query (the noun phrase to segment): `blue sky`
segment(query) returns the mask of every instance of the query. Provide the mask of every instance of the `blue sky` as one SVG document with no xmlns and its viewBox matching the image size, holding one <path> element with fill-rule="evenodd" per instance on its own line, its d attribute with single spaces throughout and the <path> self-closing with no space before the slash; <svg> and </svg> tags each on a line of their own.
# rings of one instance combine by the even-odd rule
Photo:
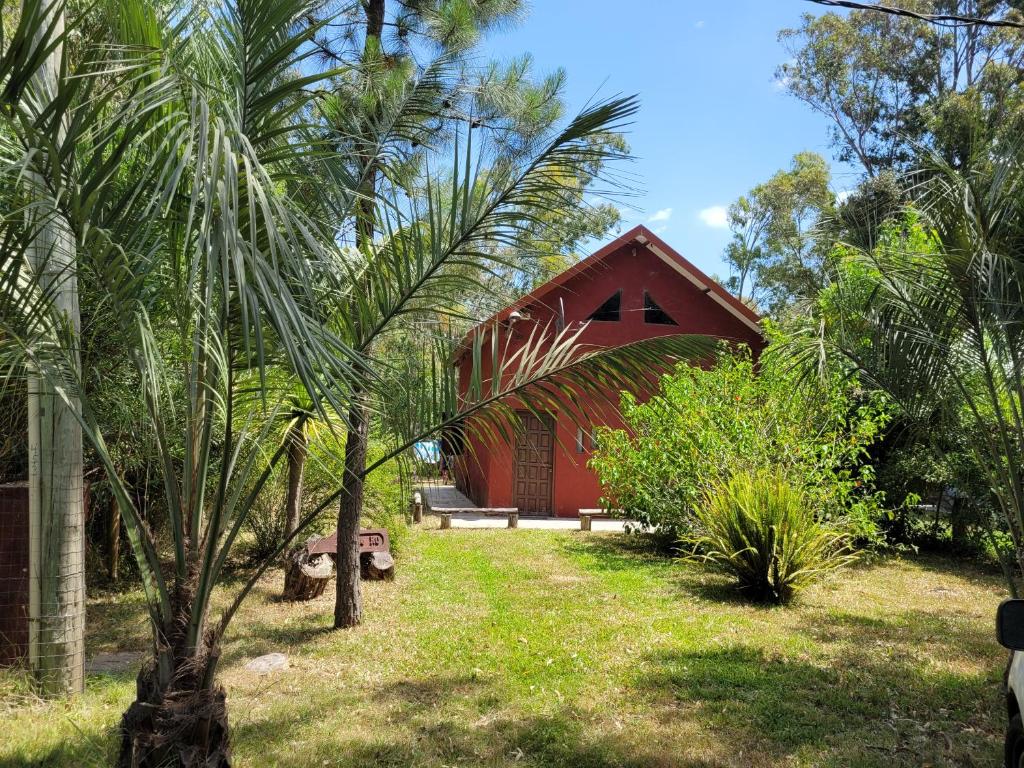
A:
<svg viewBox="0 0 1024 768">
<path fill-rule="evenodd" d="M 720 255 L 729 238 L 720 209 L 788 163 L 796 151 L 816 150 L 832 162 L 826 120 L 784 92 L 774 80 L 775 68 L 788 58 L 775 36 L 780 28 L 797 25 L 802 12 L 821 13 L 820 7 L 802 0 L 680 0 L 676 2 L 591 0 L 535 0 L 527 17 L 517 27 L 491 35 L 483 47 L 488 55 L 501 59 L 531 52 L 538 74 L 564 67 L 568 77 L 566 100 L 573 113 L 593 98 L 636 93 L 641 97 L 641 110 L 627 137 L 638 160 L 629 167 L 641 191 L 624 206 L 625 228 L 644 222 L 706 273 L 727 274 Z M 833 161 L 833 188 L 838 192 L 856 185 L 857 172 Z"/>
</svg>

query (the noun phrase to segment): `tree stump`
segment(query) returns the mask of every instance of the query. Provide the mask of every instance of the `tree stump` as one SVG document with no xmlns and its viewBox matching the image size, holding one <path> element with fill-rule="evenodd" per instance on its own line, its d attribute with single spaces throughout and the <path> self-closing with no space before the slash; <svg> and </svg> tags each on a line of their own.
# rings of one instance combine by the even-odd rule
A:
<svg viewBox="0 0 1024 768">
<path fill-rule="evenodd" d="M 579 517 L 580 523 L 580 531 L 592 531 L 592 515 L 584 513 L 580 513 Z"/>
<path fill-rule="evenodd" d="M 440 514 L 440 529 L 446 530 L 451 528 L 451 514 Z"/>
<path fill-rule="evenodd" d="M 365 552 L 361 554 L 360 561 L 361 579 L 366 580 L 374 580 L 379 581 L 383 580 L 392 581 L 395 575 L 394 570 L 394 560 L 390 552 Z"/>
<path fill-rule="evenodd" d="M 283 599 L 294 601 L 306 601 L 321 596 L 333 572 L 333 561 L 327 553 L 310 555 L 310 549 L 321 537 L 313 537 L 304 544 L 293 549 L 288 557 L 285 578 Z"/>
<path fill-rule="evenodd" d="M 518 528 L 519 516 L 519 512 L 508 512 L 508 528 Z"/>
</svg>

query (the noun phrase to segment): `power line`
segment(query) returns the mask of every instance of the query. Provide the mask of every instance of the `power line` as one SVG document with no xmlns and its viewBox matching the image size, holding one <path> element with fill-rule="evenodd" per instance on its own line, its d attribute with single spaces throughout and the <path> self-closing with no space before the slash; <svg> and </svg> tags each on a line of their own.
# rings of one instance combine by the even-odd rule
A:
<svg viewBox="0 0 1024 768">
<path fill-rule="evenodd" d="M 992 19 L 954 14 L 928 14 L 902 8 L 872 3 L 855 2 L 851 0 L 807 0 L 810 2 L 825 6 L 882 12 L 887 14 L 915 19 L 944 26 L 974 26 L 1024 28 L 1024 22 L 1007 19 Z"/>
</svg>

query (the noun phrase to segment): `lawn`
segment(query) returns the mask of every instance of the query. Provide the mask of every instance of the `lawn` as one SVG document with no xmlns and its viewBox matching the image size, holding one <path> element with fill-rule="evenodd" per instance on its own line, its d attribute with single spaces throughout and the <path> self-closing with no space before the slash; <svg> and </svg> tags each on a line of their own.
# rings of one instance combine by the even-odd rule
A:
<svg viewBox="0 0 1024 768">
<path fill-rule="evenodd" d="M 999 577 L 931 558 L 887 559 L 859 566 L 807 592 L 794 608 L 759 608 L 738 601 L 724 582 L 693 564 L 679 564 L 645 553 L 624 537 L 573 531 L 414 531 L 401 555 L 397 582 L 366 584 L 367 622 L 354 632 L 329 632 L 332 595 L 300 606 L 278 602 L 281 574 L 268 576 L 232 628 L 220 677 L 228 688 L 236 761 L 241 766 L 572 766 L 837 766 L 997 766 L 1003 720 L 1000 681 L 1006 657 L 993 640 L 993 612 L 1004 591 Z M 132 696 L 133 676 L 90 675 L 87 693 L 71 704 L 33 704 L 25 699 L 16 677 L 0 676 L 0 765 L 108 765 L 116 747 L 113 729 Z M 90 651 L 144 648 L 146 629 L 138 594 L 98 597 L 90 601 Z M 290 671 L 260 678 L 242 668 L 247 659 L 273 650 L 290 654 Z"/>
</svg>

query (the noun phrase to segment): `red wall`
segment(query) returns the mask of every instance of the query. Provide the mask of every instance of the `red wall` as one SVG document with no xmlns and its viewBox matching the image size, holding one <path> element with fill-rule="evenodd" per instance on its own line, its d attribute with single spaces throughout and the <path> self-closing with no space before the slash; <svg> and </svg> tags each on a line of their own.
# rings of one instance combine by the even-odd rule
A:
<svg viewBox="0 0 1024 768">
<path fill-rule="evenodd" d="M 512 351 L 522 344 L 534 327 L 552 324 L 560 303 L 564 306 L 566 326 L 585 321 L 596 308 L 621 288 L 621 319 L 617 322 L 592 321 L 579 341 L 600 346 L 618 346 L 642 339 L 674 333 L 690 333 L 710 335 L 748 344 L 757 352 L 764 345 L 761 336 L 643 245 L 634 242 L 625 244 L 559 286 L 518 310 L 530 318 L 518 321 L 509 329 L 502 327 L 500 334 L 512 333 L 508 349 Z M 584 454 L 575 453 L 576 427 L 567 416 L 556 416 L 557 441 L 554 458 L 553 505 L 557 516 L 576 516 L 580 508 L 597 508 L 601 490 L 596 474 L 585 465 L 591 454 L 588 438 Z M 457 474 L 459 488 L 482 507 L 513 507 L 512 447 L 500 441 L 487 445 L 471 437 L 472 446 Z M 645 324 L 643 314 L 644 290 L 679 326 Z M 622 427 L 618 412 L 601 415 L 593 405 L 587 412 L 595 424 Z M 461 390 L 465 394 L 472 364 L 468 354 L 459 361 Z M 485 377 L 490 367 L 484 362 Z"/>
<path fill-rule="evenodd" d="M 28 648 L 29 545 L 28 483 L 23 483 L 0 485 L 0 667 L 19 663 L 27 654 Z"/>
</svg>

